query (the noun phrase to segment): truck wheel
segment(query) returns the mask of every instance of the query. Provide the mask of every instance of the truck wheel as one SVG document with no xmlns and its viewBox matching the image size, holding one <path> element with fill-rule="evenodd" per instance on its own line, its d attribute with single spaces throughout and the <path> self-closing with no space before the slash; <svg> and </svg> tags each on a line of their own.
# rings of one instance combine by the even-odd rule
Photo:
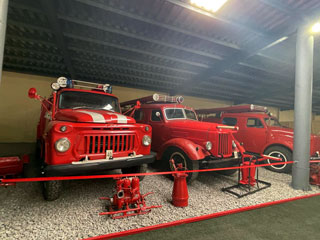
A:
<svg viewBox="0 0 320 240">
<path fill-rule="evenodd" d="M 43 186 L 43 193 L 44 199 L 48 201 L 52 201 L 58 199 L 61 193 L 62 187 L 62 181 L 44 181 L 46 182 L 42 182 Z"/>
<path fill-rule="evenodd" d="M 269 155 L 269 156 L 281 158 L 283 163 L 287 162 L 292 160 L 292 152 L 286 148 L 281 146 L 275 146 L 268 148 L 264 153 L 265 155 Z M 266 166 L 266 168 L 272 171 L 280 173 L 291 173 L 292 165 L 290 164 L 282 164 L 284 165 L 280 165 Z M 267 159 L 269 160 L 266 160 L 266 163 L 270 164 L 271 163 L 275 163 L 280 161 L 275 161 L 271 160 Z"/>
<path fill-rule="evenodd" d="M 121 169 L 121 170 L 123 174 L 138 173 L 146 173 L 147 171 L 147 164 L 143 164 L 139 166 L 137 166 L 126 168 Z M 142 181 L 145 177 L 146 176 L 139 176 L 139 180 Z"/>
<path fill-rule="evenodd" d="M 176 164 L 182 163 L 183 167 L 185 167 L 189 170 L 199 170 L 199 162 L 195 160 L 190 160 L 190 159 L 181 149 L 177 148 L 172 148 L 168 154 L 166 154 L 166 156 L 165 160 L 168 164 L 169 168 L 169 170 L 174 171 L 173 165 L 168 161 L 171 159 L 173 159 L 175 163 L 176 167 L 178 165 Z M 189 173 L 188 172 L 187 183 L 191 183 L 192 182 L 197 178 L 198 174 L 198 172 L 191 172 L 193 173 Z M 173 178 L 174 177 L 170 178 L 173 179 Z"/>
</svg>

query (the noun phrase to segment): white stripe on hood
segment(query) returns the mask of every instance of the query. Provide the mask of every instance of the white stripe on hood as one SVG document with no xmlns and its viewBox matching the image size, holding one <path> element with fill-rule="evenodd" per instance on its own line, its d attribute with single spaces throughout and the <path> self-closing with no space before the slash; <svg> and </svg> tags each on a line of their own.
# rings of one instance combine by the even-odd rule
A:
<svg viewBox="0 0 320 240">
<path fill-rule="evenodd" d="M 103 115 L 99 113 L 87 111 L 82 110 L 78 110 L 78 112 L 81 112 L 87 114 L 91 116 L 94 123 L 106 123 L 106 121 Z"/>
<path fill-rule="evenodd" d="M 115 113 L 111 113 L 117 116 L 118 122 L 119 123 L 127 123 L 128 120 L 126 116 L 119 114 Z"/>
</svg>

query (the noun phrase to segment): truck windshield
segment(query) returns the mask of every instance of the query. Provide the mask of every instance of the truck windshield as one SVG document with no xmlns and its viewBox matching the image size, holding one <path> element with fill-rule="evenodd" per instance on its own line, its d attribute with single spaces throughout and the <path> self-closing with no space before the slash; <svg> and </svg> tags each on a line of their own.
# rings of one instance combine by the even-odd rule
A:
<svg viewBox="0 0 320 240">
<path fill-rule="evenodd" d="M 185 112 L 187 119 L 196 120 L 197 120 L 197 118 L 195 112 L 191 110 L 185 109 Z"/>
<path fill-rule="evenodd" d="M 282 127 L 278 120 L 274 118 L 264 118 L 265 123 L 269 126 L 271 126 Z"/>
<path fill-rule="evenodd" d="M 101 94 L 87 92 L 71 91 L 65 91 L 60 94 L 59 101 L 59 108 L 62 109 L 87 109 L 106 110 L 116 112 L 120 112 L 118 101 L 118 99 L 112 96 Z"/>
<path fill-rule="evenodd" d="M 185 109 L 179 108 L 172 108 L 168 109 L 165 109 L 165 113 L 166 117 L 168 120 L 175 119 L 186 119 L 197 120 L 196 115 L 192 110 Z"/>
</svg>

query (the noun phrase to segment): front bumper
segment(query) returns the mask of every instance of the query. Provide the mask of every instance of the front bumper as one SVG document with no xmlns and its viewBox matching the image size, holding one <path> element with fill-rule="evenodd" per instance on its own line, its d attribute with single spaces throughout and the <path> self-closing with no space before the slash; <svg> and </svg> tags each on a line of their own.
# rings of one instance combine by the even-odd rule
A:
<svg viewBox="0 0 320 240">
<path fill-rule="evenodd" d="M 75 175 L 90 174 L 96 172 L 108 170 L 118 169 L 131 167 L 138 166 L 144 164 L 152 163 L 155 159 L 156 154 L 151 151 L 150 155 L 138 156 L 139 157 L 121 159 L 117 160 L 111 160 L 113 159 L 103 161 L 95 162 L 90 163 L 90 161 L 86 163 L 80 164 L 73 164 L 51 165 L 47 165 L 44 169 L 44 174 L 47 176 L 62 176 Z"/>
<path fill-rule="evenodd" d="M 201 168 L 214 168 L 231 167 L 237 165 L 239 165 L 241 161 L 241 156 L 237 157 L 239 158 L 232 158 L 216 159 L 212 159 L 209 157 L 202 160 L 201 161 Z"/>
</svg>

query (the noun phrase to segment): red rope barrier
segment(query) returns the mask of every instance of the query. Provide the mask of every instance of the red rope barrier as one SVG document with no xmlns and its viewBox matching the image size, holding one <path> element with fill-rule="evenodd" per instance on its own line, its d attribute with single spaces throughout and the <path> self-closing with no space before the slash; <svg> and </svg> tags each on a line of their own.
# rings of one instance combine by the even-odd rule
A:
<svg viewBox="0 0 320 240">
<path fill-rule="evenodd" d="M 6 183 L 31 182 L 43 181 L 64 180 L 77 180 L 92 179 L 115 178 L 125 177 L 142 176 L 163 175 L 167 175 L 177 173 L 181 173 L 204 172 L 209 172 L 216 171 L 231 170 L 236 169 L 249 168 L 253 166 L 238 166 L 236 167 L 217 168 L 211 169 L 192 170 L 180 171 L 175 171 L 159 172 L 143 173 L 121 174 L 101 175 L 79 176 L 69 176 L 47 177 L 25 178 L 2 179 L 0 179 L 1 184 L 2 183 Z M 261 167 L 277 165 L 282 165 L 285 163 L 281 162 L 275 162 L 277 163 L 265 164 L 257 164 L 256 167 Z M 310 163 L 319 163 L 320 161 L 320 160 L 311 160 Z M 284 164 L 290 164 L 295 163 L 292 161 L 288 161 Z"/>
<path fill-rule="evenodd" d="M 118 237 L 122 237 L 149 231 L 164 228 L 185 224 L 189 223 L 196 222 L 219 217 L 233 214 L 252 210 L 266 207 L 293 201 L 303 199 L 309 198 L 317 196 L 320 196 L 320 192 L 315 194 L 312 194 L 296 197 L 285 199 L 264 203 L 259 204 L 245 207 L 223 211 L 215 213 L 199 216 L 165 223 L 149 226 L 125 231 L 113 233 L 108 234 L 94 237 L 87 238 L 86 240 L 99 240 L 110 239 Z"/>
</svg>

